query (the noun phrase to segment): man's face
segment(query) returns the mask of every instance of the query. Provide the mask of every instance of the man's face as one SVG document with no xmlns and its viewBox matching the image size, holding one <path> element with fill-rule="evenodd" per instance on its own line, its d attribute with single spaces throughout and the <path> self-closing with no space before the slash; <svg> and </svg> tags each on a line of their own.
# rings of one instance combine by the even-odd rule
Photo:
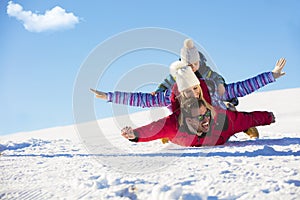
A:
<svg viewBox="0 0 300 200">
<path fill-rule="evenodd" d="M 183 91 L 183 95 L 187 98 L 194 97 L 199 98 L 201 90 L 200 85 L 196 85 L 194 86 L 193 86 Z"/>
<path fill-rule="evenodd" d="M 189 117 L 185 117 L 185 119 L 186 123 L 194 129 L 197 130 L 198 133 L 205 133 L 209 131 L 210 127 L 210 121 L 211 117 L 210 112 L 206 107 L 202 105 L 200 108 L 193 108 Z"/>
<path fill-rule="evenodd" d="M 197 62 L 189 64 L 189 65 L 192 69 L 193 72 L 196 72 L 199 68 L 199 61 L 197 61 Z"/>
</svg>

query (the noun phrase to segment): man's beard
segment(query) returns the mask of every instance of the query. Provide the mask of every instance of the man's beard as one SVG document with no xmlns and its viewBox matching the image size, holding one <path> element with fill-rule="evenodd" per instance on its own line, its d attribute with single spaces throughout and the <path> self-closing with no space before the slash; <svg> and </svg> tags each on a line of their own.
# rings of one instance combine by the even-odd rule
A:
<svg viewBox="0 0 300 200">
<path fill-rule="evenodd" d="M 186 123 L 187 127 L 191 133 L 195 134 L 196 135 L 200 136 L 204 133 L 202 132 L 200 133 L 196 130 L 198 129 L 196 129 L 188 123 Z"/>
</svg>

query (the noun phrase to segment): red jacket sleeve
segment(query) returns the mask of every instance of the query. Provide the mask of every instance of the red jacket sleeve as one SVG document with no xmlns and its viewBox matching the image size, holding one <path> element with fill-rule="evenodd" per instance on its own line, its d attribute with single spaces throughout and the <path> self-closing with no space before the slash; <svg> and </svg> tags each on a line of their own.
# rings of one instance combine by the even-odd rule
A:
<svg viewBox="0 0 300 200">
<path fill-rule="evenodd" d="M 218 119 L 218 122 L 215 124 L 214 129 L 215 132 L 218 132 L 218 127 L 223 120 L 224 124 L 224 125 L 222 129 L 221 136 L 224 140 L 224 144 L 233 134 L 244 131 L 252 127 L 258 126 L 267 125 L 271 124 L 273 119 L 271 113 L 266 111 L 243 112 L 232 111 L 218 110 L 218 117 L 220 117 L 220 112 L 226 113 L 226 117 L 223 119 Z"/>
<path fill-rule="evenodd" d="M 166 138 L 173 138 L 176 134 L 178 131 L 178 124 L 177 115 L 173 114 L 169 116 L 156 121 L 144 126 L 134 129 L 134 132 L 137 137 L 136 142 L 145 142 L 152 141 L 157 139 Z"/>
</svg>

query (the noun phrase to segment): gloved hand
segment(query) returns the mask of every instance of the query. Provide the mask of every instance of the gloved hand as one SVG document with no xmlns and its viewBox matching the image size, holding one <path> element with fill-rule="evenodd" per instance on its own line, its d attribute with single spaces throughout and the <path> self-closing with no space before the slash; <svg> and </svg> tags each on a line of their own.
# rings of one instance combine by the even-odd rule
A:
<svg viewBox="0 0 300 200">
<path fill-rule="evenodd" d="M 134 133 L 132 128 L 127 126 L 125 127 L 121 130 L 121 135 L 127 139 L 135 139 L 136 137 Z"/>
<path fill-rule="evenodd" d="M 272 71 L 272 73 L 275 79 L 276 79 L 286 74 L 285 73 L 285 72 L 282 71 L 284 66 L 285 66 L 286 62 L 286 59 L 284 58 L 279 59 L 276 63 L 275 67 Z"/>
<path fill-rule="evenodd" d="M 275 123 L 276 119 L 274 113 L 273 112 L 269 112 L 270 115 L 272 120 L 271 123 Z"/>
</svg>

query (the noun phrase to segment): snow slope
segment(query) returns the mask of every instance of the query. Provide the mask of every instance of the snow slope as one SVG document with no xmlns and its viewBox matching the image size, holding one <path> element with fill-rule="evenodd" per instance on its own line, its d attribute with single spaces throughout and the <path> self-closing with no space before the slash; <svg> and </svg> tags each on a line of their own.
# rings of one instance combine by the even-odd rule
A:
<svg viewBox="0 0 300 200">
<path fill-rule="evenodd" d="M 277 122 L 269 126 L 259 127 L 261 137 L 257 140 L 249 140 L 244 133 L 239 133 L 225 145 L 216 147 L 186 148 L 171 144 L 163 144 L 159 141 L 140 144 L 128 142 L 120 136 L 120 123 L 116 125 L 116 119 L 111 118 L 97 121 L 104 133 L 103 141 L 100 146 L 96 141 L 94 147 L 88 146 L 83 134 L 77 135 L 76 126 L 59 127 L 23 133 L 18 133 L 0 137 L 0 167 L 1 171 L 0 180 L 0 199 L 149 199 L 153 200 L 168 199 L 300 199 L 300 169 L 299 165 L 300 147 L 300 107 L 298 102 L 300 97 L 300 88 L 285 90 L 257 93 L 240 99 L 239 111 L 264 110 L 274 111 Z M 152 120 L 167 114 L 166 110 L 148 111 L 132 114 L 130 118 L 136 127 L 147 123 Z"/>
</svg>

